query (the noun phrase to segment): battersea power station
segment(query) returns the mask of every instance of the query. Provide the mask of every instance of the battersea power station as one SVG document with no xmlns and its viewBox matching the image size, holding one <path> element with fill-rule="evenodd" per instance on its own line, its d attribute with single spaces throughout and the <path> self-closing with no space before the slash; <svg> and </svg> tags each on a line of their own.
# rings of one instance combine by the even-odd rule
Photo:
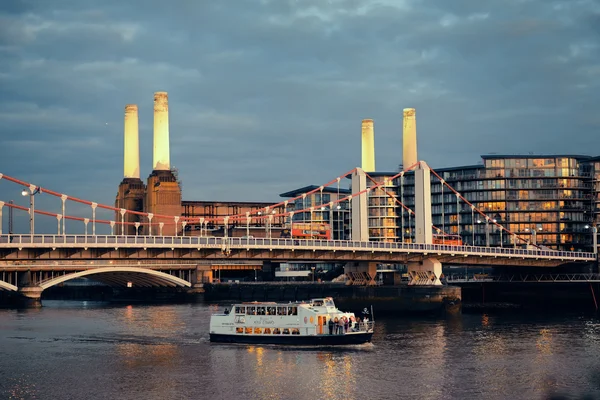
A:
<svg viewBox="0 0 600 400">
<path fill-rule="evenodd" d="M 505 247 L 513 245 L 511 237 L 494 226 L 499 225 L 519 236 L 527 237 L 530 243 L 553 249 L 590 251 L 594 245 L 593 237 L 600 222 L 600 157 L 567 154 L 529 155 L 483 155 L 481 164 L 435 169 L 441 178 L 459 191 L 473 206 L 461 202 L 438 181 L 431 182 L 431 203 L 432 223 L 447 235 L 451 235 L 463 244 Z M 181 186 L 175 170 L 171 168 L 169 150 L 169 114 L 167 92 L 155 92 L 154 99 L 153 168 L 145 184 L 140 178 L 139 154 L 138 109 L 136 105 L 125 105 L 124 138 L 124 175 L 116 199 L 116 208 L 148 213 L 158 216 L 141 220 L 138 215 L 127 213 L 115 217 L 129 224 L 119 226 L 123 234 L 202 235 L 206 236 L 299 237 L 308 233 L 312 238 L 352 240 L 353 225 L 351 219 L 352 210 L 348 201 L 335 202 L 348 196 L 352 191 L 346 187 L 351 183 L 338 180 L 336 187 L 305 186 L 279 195 L 290 199 L 287 208 L 265 218 L 256 218 L 242 226 L 214 226 L 201 220 L 217 220 L 229 215 L 260 214 L 272 209 L 273 202 L 242 202 L 182 201 Z M 368 174 L 367 187 L 383 184 L 368 193 L 366 220 L 356 221 L 368 229 L 368 240 L 374 241 L 411 243 L 415 241 L 415 221 L 407 210 L 416 207 L 414 174 L 409 172 L 397 177 L 398 171 L 375 171 L 374 121 L 366 118 L 362 123 L 362 130 L 357 130 L 362 139 L 362 170 Z M 417 133 L 415 108 L 405 108 L 402 117 L 403 166 L 409 166 L 417 162 Z M 493 226 L 473 213 L 475 207 L 490 215 Z M 182 225 L 173 222 L 176 217 L 199 223 Z M 295 210 L 293 224 L 282 215 Z M 321 207 L 334 202 L 337 206 Z"/>
<path fill-rule="evenodd" d="M 136 214 L 128 213 L 116 216 L 117 221 L 123 219 L 126 224 L 121 226 L 122 233 L 130 235 L 151 233 L 169 236 L 178 234 L 193 235 L 205 234 L 222 236 L 224 228 L 208 224 L 204 226 L 190 224 L 185 227 L 186 232 L 182 232 L 181 224 L 175 225 L 173 218 L 178 217 L 202 218 L 211 219 L 233 214 L 240 214 L 266 208 L 272 203 L 248 202 L 182 201 L 181 186 L 176 172 L 170 164 L 169 116 L 168 94 L 164 92 L 155 92 L 154 99 L 153 168 L 145 183 L 141 180 L 140 173 L 138 106 L 134 104 L 125 105 L 124 130 L 124 162 L 123 179 L 119 186 L 115 204 L 116 208 L 147 213 L 158 216 L 151 219 L 152 228 Z M 268 232 L 275 237 L 279 237 L 284 223 L 281 217 L 274 217 Z M 257 221 L 252 227 L 252 236 L 260 237 L 266 235 L 265 222 Z M 246 234 L 247 230 L 230 227 L 229 236 L 241 236 Z M 171 216 L 167 219 L 158 215 Z M 176 233 L 176 225 L 180 229 Z"/>
</svg>

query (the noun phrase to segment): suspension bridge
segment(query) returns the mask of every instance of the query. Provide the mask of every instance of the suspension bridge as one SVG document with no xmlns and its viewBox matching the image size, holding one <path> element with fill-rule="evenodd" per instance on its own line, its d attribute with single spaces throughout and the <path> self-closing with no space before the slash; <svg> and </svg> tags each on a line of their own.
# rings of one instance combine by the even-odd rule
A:
<svg viewBox="0 0 600 400">
<path fill-rule="evenodd" d="M 178 215 L 162 215 L 124 209 L 64 194 L 0 173 L 0 183 L 7 182 L 20 188 L 30 200 L 29 208 L 0 200 L 0 289 L 21 292 L 24 296 L 38 299 L 44 289 L 68 280 L 86 276 L 115 285 L 164 286 L 190 287 L 205 282 L 207 275 L 205 260 L 232 260 L 249 263 L 240 266 L 291 261 L 333 261 L 346 263 L 345 273 L 349 283 L 374 284 L 377 263 L 401 263 L 407 265 L 411 285 L 441 285 L 441 263 L 452 265 L 532 267 L 554 267 L 565 264 L 597 262 L 597 242 L 594 234 L 594 252 L 558 251 L 539 247 L 531 237 L 523 237 L 507 229 L 498 221 L 473 205 L 422 161 L 378 182 L 360 168 L 353 169 L 310 191 L 254 211 L 211 218 L 195 218 Z M 289 237 L 285 238 L 228 237 L 228 226 L 247 226 L 263 221 L 267 227 L 275 217 L 293 221 L 295 214 L 310 213 L 323 209 L 338 210 L 343 207 L 350 213 L 349 240 L 335 238 L 324 240 Z M 452 242 L 451 226 L 442 217 L 442 226 L 432 225 L 431 202 L 431 183 L 435 179 L 456 198 L 456 212 L 452 219 L 457 228 L 466 214 L 474 225 L 475 217 L 485 223 L 487 238 L 485 247 Z M 369 199 L 376 192 L 382 193 L 400 210 L 401 230 L 400 240 L 392 242 L 369 240 Z M 305 208 L 290 209 L 290 203 L 319 192 L 347 178 L 351 178 L 351 194 Z M 2 233 L 4 208 L 29 213 L 29 234 Z M 389 189 L 389 183 L 409 173 L 414 174 L 414 210 L 405 205 L 398 194 Z M 57 198 L 57 211 L 35 209 L 35 197 L 43 194 Z M 36 227 L 36 216 L 56 221 L 56 231 L 40 233 Z M 511 243 L 505 247 L 502 238 L 498 247 L 489 247 L 489 233 L 492 226 Z M 89 207 L 89 216 L 68 215 L 72 203 Z M 223 226 L 223 237 L 203 236 L 209 225 Z M 200 225 L 200 236 L 186 236 L 186 225 Z M 114 219 L 97 219 L 97 210 L 113 213 Z M 67 233 L 67 222 L 78 224 L 77 233 Z M 110 234 L 101 234 L 96 230 L 100 226 L 110 229 Z M 174 232 L 174 236 L 163 236 L 165 226 Z M 135 226 L 135 235 L 126 235 L 128 226 Z M 129 222 L 129 215 L 137 216 L 137 222 Z"/>
</svg>

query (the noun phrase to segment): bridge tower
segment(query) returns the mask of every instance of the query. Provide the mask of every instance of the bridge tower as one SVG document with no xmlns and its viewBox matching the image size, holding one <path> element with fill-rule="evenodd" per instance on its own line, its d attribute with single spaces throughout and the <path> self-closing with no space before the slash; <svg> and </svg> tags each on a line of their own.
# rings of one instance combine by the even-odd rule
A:
<svg viewBox="0 0 600 400">
<path fill-rule="evenodd" d="M 354 196 L 351 201 L 351 220 L 352 224 L 351 229 L 351 240 L 356 241 L 369 241 L 368 220 L 368 193 L 366 192 L 359 195 Z M 361 168 L 356 168 L 352 175 L 352 191 L 355 193 L 361 192 L 367 189 L 366 176 L 365 171 Z"/>
<path fill-rule="evenodd" d="M 155 214 L 166 215 L 170 217 L 154 217 L 153 225 L 164 223 L 162 234 L 168 236 L 177 235 L 177 228 L 173 217 L 181 217 L 181 189 L 177 178 L 173 173 L 170 166 L 169 135 L 168 94 L 164 92 L 155 92 L 154 97 L 154 116 L 153 171 L 148 177 L 144 208 L 145 212 Z M 153 234 L 159 233 L 159 229 L 153 228 Z"/>
<path fill-rule="evenodd" d="M 115 202 L 116 208 L 143 212 L 144 208 L 144 202 L 145 186 L 140 177 L 139 150 L 139 134 L 138 107 L 134 104 L 127 104 L 125 108 L 124 133 L 124 177 L 119 186 Z M 135 227 L 132 223 L 140 222 L 140 216 L 133 214 L 125 214 L 125 222 L 131 223 L 123 226 L 114 233 L 118 234 L 135 235 Z M 121 217 L 117 211 L 114 221 L 121 221 Z"/>
<path fill-rule="evenodd" d="M 429 245 L 433 243 L 431 203 L 431 192 L 430 169 L 428 165 L 422 160 L 415 169 L 415 241 L 419 244 Z M 442 272 L 442 267 L 440 261 L 435 258 L 431 257 L 419 262 L 408 262 L 407 266 L 409 278 L 409 285 L 441 285 L 440 277 Z"/>
</svg>

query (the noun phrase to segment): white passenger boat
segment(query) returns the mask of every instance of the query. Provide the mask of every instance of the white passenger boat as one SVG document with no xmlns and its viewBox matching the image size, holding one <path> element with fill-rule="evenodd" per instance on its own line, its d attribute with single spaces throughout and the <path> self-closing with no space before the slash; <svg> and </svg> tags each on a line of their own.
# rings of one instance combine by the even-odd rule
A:
<svg viewBox="0 0 600 400">
<path fill-rule="evenodd" d="M 313 299 L 308 302 L 285 303 L 265 302 L 257 302 L 234 304 L 230 312 L 227 308 L 224 313 L 212 314 L 210 322 L 210 342 L 259 344 L 314 345 L 338 345 L 361 344 L 371 341 L 373 333 L 374 321 L 369 321 L 367 317 L 359 318 L 352 313 L 340 311 L 335 305 L 332 297 Z"/>
</svg>

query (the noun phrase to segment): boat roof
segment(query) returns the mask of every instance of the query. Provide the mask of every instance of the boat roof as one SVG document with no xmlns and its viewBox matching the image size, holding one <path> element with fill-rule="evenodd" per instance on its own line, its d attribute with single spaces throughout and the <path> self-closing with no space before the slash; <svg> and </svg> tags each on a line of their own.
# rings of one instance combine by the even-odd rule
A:
<svg viewBox="0 0 600 400">
<path fill-rule="evenodd" d="M 237 303 L 234 305 L 278 305 L 282 306 L 297 305 L 295 306 L 304 304 L 309 305 L 317 301 L 323 301 L 328 300 L 333 301 L 333 297 L 323 297 L 321 298 L 314 298 L 306 301 L 286 302 L 272 302 L 257 301 Z"/>
</svg>

